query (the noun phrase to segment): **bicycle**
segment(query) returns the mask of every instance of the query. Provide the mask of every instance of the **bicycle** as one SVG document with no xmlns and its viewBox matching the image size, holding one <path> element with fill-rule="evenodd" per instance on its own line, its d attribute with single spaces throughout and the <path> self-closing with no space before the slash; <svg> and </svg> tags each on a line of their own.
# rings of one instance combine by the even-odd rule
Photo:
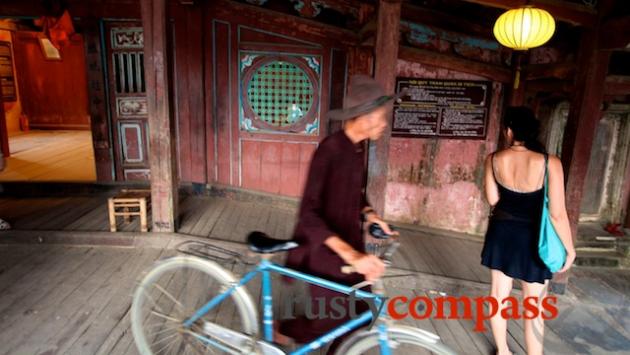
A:
<svg viewBox="0 0 630 355">
<path fill-rule="evenodd" d="M 439 336 L 430 332 L 409 326 L 395 325 L 380 305 L 385 301 L 385 292 L 382 280 L 373 281 L 371 293 L 361 290 L 368 282 L 363 282 L 351 287 L 284 267 L 269 260 L 272 255 L 298 246 L 295 242 L 275 239 L 260 232 L 252 232 L 248 237 L 248 247 L 262 257 L 255 267 L 238 280 L 227 270 L 215 262 L 207 259 L 208 254 L 204 252 L 192 252 L 193 256 L 177 256 L 160 262 L 146 274 L 135 291 L 131 308 L 132 331 L 136 345 L 141 354 L 196 353 L 260 354 L 271 355 L 288 353 L 273 343 L 273 319 L 271 273 L 286 276 L 348 295 L 353 291 L 357 298 L 372 299 L 380 310 L 376 321 L 371 329 L 356 331 L 337 348 L 336 354 L 360 355 L 373 351 L 378 354 L 420 354 L 423 350 L 442 355 L 456 354 L 441 342 Z M 288 354 L 299 355 L 319 349 L 342 335 L 371 323 L 373 318 L 372 311 L 367 311 Z M 257 307 L 245 286 L 260 273 L 262 279 L 263 337 L 260 337 Z M 399 243 L 393 239 L 378 253 L 387 266 Z M 387 239 L 387 235 L 372 224 L 370 231 L 376 238 Z M 222 250 L 234 259 L 240 259 L 238 253 Z M 341 271 L 348 273 L 355 271 L 349 266 L 344 266 Z M 184 292 L 186 286 L 194 286 L 193 293 Z M 207 244 L 208 250 L 222 249 Z M 158 281 L 167 281 L 163 285 Z M 183 276 L 175 275 L 184 272 Z"/>
</svg>

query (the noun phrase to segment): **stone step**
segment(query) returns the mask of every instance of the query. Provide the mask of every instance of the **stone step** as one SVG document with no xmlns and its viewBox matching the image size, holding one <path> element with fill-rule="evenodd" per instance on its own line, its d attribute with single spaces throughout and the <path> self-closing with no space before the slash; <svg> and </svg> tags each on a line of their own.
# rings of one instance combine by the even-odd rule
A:
<svg viewBox="0 0 630 355">
<path fill-rule="evenodd" d="M 616 250 L 615 249 L 609 250 L 598 248 L 576 248 L 577 255 L 575 265 L 579 266 L 592 267 L 619 268 L 630 268 L 630 259 L 627 255 Z"/>
</svg>

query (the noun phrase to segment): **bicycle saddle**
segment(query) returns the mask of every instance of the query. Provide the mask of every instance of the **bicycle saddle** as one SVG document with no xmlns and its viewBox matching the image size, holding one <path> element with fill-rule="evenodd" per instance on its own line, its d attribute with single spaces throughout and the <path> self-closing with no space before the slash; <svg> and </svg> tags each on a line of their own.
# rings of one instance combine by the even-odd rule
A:
<svg viewBox="0 0 630 355">
<path fill-rule="evenodd" d="M 300 245 L 291 240 L 283 240 L 272 238 L 262 232 L 258 231 L 254 231 L 249 234 L 247 238 L 249 249 L 257 253 L 263 253 L 267 254 L 290 250 Z"/>
</svg>

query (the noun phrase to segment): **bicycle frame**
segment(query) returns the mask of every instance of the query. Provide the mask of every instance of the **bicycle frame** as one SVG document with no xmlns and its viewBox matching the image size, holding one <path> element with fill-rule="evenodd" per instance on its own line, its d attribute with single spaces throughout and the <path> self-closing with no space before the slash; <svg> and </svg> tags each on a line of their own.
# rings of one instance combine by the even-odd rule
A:
<svg viewBox="0 0 630 355">
<path fill-rule="evenodd" d="M 188 319 L 184 321 L 183 325 L 188 328 L 196 321 L 229 296 L 239 287 L 244 286 L 258 275 L 262 275 L 263 324 L 264 340 L 272 344 L 273 339 L 273 317 L 271 279 L 271 273 L 276 273 L 348 295 L 353 291 L 358 299 L 373 298 L 377 308 L 383 312 L 381 305 L 385 301 L 383 297 L 373 293 L 355 289 L 351 287 L 284 267 L 263 258 L 256 267 L 241 278 L 238 283 L 232 285 L 222 293 L 216 296 L 199 309 Z M 345 323 L 294 351 L 289 354 L 294 355 L 301 355 L 317 349 L 337 338 L 357 328 L 370 322 L 373 318 L 372 311 L 366 311 L 356 318 Z M 389 348 L 387 344 L 387 329 L 386 324 L 379 324 L 378 328 L 382 354 L 389 355 Z M 205 342 L 214 343 L 212 340 L 201 337 Z"/>
</svg>

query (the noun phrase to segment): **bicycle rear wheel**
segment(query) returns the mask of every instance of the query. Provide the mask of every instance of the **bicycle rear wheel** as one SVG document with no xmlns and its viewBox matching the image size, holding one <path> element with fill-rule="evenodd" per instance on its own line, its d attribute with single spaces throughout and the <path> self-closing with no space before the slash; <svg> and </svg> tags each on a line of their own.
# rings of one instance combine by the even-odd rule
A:
<svg viewBox="0 0 630 355">
<path fill-rule="evenodd" d="M 391 354 L 400 355 L 423 355 L 427 354 L 450 355 L 455 355 L 456 353 L 442 343 L 436 335 L 415 328 L 402 326 L 388 328 L 387 332 L 389 349 Z M 335 355 L 377 355 L 381 354 L 378 331 L 375 329 L 369 331 L 358 333 L 347 340 L 336 351 Z"/>
<path fill-rule="evenodd" d="M 135 291 L 130 312 L 133 336 L 140 354 L 191 354 L 207 353 L 214 354 L 237 353 L 231 349 L 251 345 L 250 339 L 256 339 L 258 331 L 257 313 L 256 308 L 245 288 L 241 287 L 203 316 L 190 327 L 184 327 L 183 322 L 202 306 L 236 282 L 234 276 L 214 262 L 194 257 L 180 256 L 162 261 L 147 273 Z"/>
</svg>

